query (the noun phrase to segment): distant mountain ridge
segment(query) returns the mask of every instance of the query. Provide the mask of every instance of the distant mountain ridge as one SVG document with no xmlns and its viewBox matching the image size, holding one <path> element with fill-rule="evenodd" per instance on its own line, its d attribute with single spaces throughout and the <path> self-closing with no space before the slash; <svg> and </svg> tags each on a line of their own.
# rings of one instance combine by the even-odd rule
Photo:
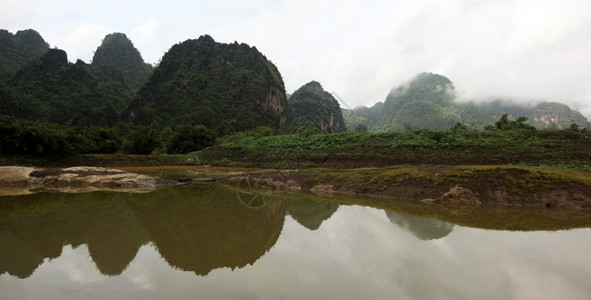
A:
<svg viewBox="0 0 591 300">
<path fill-rule="evenodd" d="M 528 123 L 540 129 L 565 129 L 576 123 L 577 127 L 591 128 L 589 121 L 580 113 L 571 109 L 566 105 L 554 102 L 541 102 L 534 107 L 516 104 L 505 100 L 497 100 L 489 102 L 477 103 L 473 102 L 461 103 L 456 101 L 455 90 L 452 81 L 441 75 L 430 73 L 420 73 L 407 83 L 392 89 L 384 102 L 379 102 L 370 108 L 363 106 L 357 107 L 352 110 L 343 110 L 343 114 L 349 128 L 355 128 L 361 124 L 367 127 L 371 131 L 401 131 L 417 129 L 425 129 L 446 130 L 460 122 L 472 129 L 482 129 L 487 125 L 494 124 L 503 114 L 507 114 L 514 119 L 520 116 L 528 117 Z"/>
</svg>

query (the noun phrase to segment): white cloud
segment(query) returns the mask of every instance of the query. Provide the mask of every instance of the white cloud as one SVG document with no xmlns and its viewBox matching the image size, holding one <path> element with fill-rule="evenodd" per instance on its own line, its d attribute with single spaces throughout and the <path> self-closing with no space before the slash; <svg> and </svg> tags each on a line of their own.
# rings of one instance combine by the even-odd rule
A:
<svg viewBox="0 0 591 300">
<path fill-rule="evenodd" d="M 142 56 L 146 62 L 154 63 L 158 61 L 164 53 L 163 53 L 161 48 L 157 46 L 163 29 L 163 22 L 158 19 L 145 19 L 132 29 L 129 37 L 132 41 L 137 49 L 141 52 Z"/>
<path fill-rule="evenodd" d="M 69 60 L 74 61 L 80 59 L 86 62 L 91 62 L 95 50 L 101 43 L 103 38 L 108 34 L 113 32 L 113 29 L 109 26 L 96 24 L 86 23 L 75 27 L 69 35 L 64 36 L 55 43 L 57 47 L 67 50 Z"/>
<path fill-rule="evenodd" d="M 31 21 L 35 16 L 34 8 L 31 1 L 23 0 L 0 0 L 0 28 L 5 29 L 11 31 L 22 29 L 30 24 Z"/>
</svg>

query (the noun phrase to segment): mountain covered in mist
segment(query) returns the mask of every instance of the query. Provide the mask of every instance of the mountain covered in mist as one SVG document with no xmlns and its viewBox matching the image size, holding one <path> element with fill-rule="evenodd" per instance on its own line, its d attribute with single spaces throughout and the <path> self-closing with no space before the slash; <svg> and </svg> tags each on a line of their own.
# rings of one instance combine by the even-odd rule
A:
<svg viewBox="0 0 591 300">
<path fill-rule="evenodd" d="M 261 126 L 278 127 L 286 122 L 287 114 L 287 100 L 283 80 L 275 65 L 254 47 L 237 43 L 229 44 L 217 43 L 210 36 L 204 35 L 197 39 L 189 40 L 173 46 L 164 56 L 145 85 L 140 89 L 126 112 L 125 117 L 133 123 L 148 125 L 153 123 L 170 126 L 181 124 L 197 124 L 216 129 L 219 134 L 223 134 L 252 129 Z"/>
<path fill-rule="evenodd" d="M 418 129 L 448 130 L 459 122 L 470 128 L 481 129 L 496 122 L 505 114 L 514 119 L 521 116 L 528 117 L 528 123 L 540 129 L 565 129 L 575 124 L 579 127 L 591 128 L 589 121 L 580 113 L 571 109 L 566 105 L 554 102 L 541 102 L 534 106 L 520 105 L 508 100 L 497 100 L 485 102 L 457 102 L 452 81 L 441 75 L 429 73 L 420 73 L 408 82 L 392 89 L 384 102 L 379 102 L 371 107 L 360 106 L 350 110 L 343 110 L 343 114 L 349 128 L 357 128 L 362 125 L 372 131 L 402 131 Z"/>
<path fill-rule="evenodd" d="M 291 95 L 288 101 L 288 125 L 295 127 L 308 127 L 323 131 L 337 132 L 341 132 L 346 130 L 345 122 L 338 102 L 331 94 L 324 90 L 320 84 L 315 81 L 311 81 L 298 89 Z"/>
</svg>

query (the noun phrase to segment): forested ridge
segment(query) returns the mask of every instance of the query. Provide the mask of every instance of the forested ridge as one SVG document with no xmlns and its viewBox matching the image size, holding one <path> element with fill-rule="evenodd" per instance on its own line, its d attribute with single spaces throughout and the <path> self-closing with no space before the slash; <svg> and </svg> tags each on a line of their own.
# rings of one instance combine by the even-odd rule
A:
<svg viewBox="0 0 591 300">
<path fill-rule="evenodd" d="M 139 154 L 188 152 L 212 145 L 217 137 L 263 126 L 274 130 L 285 124 L 287 116 L 287 102 L 283 80 L 277 68 L 254 47 L 244 44 L 220 44 L 207 35 L 174 45 L 155 68 L 145 62 L 139 52 L 124 33 L 108 34 L 95 52 L 92 62 L 88 63 L 78 60 L 74 63 L 69 62 L 66 51 L 50 48 L 36 31 L 29 30 L 13 35 L 6 31 L 0 32 L 3 70 L 12 70 L 2 74 L 0 82 L 0 124 L 3 135 L 0 145 L 0 153 L 37 154 L 111 153 L 118 152 Z M 35 40 L 38 51 L 31 51 L 27 40 Z M 24 42 L 22 36 L 29 36 Z"/>
<path fill-rule="evenodd" d="M 311 135 L 346 131 L 405 132 L 425 129 L 442 131 L 455 128 L 465 128 L 469 130 L 500 130 L 495 124 L 503 120 L 508 124 L 522 124 L 529 129 L 565 129 L 580 131 L 590 126 L 586 118 L 566 105 L 554 102 L 542 102 L 535 106 L 523 106 L 501 99 L 485 103 L 457 102 L 453 81 L 439 74 L 422 73 L 391 91 L 385 100 L 371 107 L 358 107 L 352 110 L 341 109 L 337 100 L 316 81 L 311 81 L 295 91 L 288 100 L 282 76 L 276 66 L 254 47 L 243 43 L 219 44 L 211 36 L 205 35 L 173 45 L 155 67 L 147 63 L 125 34 L 113 33 L 106 36 L 95 52 L 91 62 L 70 62 L 65 51 L 50 47 L 37 31 L 29 29 L 14 34 L 0 29 L 0 153 L 10 154 L 55 155 L 90 153 L 105 153 L 154 154 L 191 152 L 219 143 L 284 134 Z"/>
</svg>

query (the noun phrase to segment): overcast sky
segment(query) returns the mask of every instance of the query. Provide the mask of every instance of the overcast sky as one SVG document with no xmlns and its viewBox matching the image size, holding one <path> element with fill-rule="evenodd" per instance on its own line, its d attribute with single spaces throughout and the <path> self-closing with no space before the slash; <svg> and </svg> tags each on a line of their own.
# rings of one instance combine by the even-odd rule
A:
<svg viewBox="0 0 591 300">
<path fill-rule="evenodd" d="M 119 31 L 127 34 L 147 62 L 155 64 L 172 45 L 207 33 L 219 42 L 229 43 L 235 41 L 255 46 L 280 69 L 288 94 L 311 80 L 319 81 L 327 91 L 337 93 L 351 107 L 383 101 L 391 89 L 423 71 L 438 73 L 452 80 L 461 98 L 479 100 L 494 97 L 513 98 L 525 102 L 546 100 L 566 103 L 591 118 L 591 0 L 499 0 L 399 1 L 345 0 L 333 1 L 311 0 L 274 0 L 156 1 L 95 0 L 87 1 L 44 0 L 0 0 L 0 27 L 14 33 L 18 30 L 30 28 L 36 29 L 51 46 L 66 50 L 71 61 L 79 58 L 88 62 L 106 34 Z"/>
</svg>

